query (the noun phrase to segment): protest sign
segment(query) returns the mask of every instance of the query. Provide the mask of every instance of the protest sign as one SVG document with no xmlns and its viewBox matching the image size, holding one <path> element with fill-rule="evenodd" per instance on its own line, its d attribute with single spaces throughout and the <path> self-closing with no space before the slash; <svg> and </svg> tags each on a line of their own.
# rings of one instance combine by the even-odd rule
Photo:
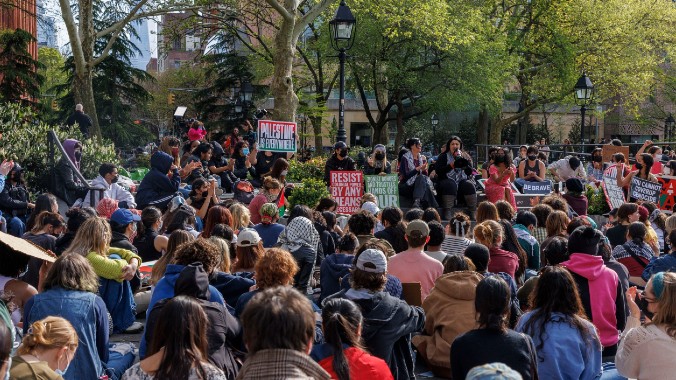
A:
<svg viewBox="0 0 676 380">
<path fill-rule="evenodd" d="M 360 206 L 361 198 L 363 194 L 363 173 L 358 171 L 330 171 L 330 193 L 332 198 L 338 203 L 335 212 L 338 214 L 352 214 L 360 210 Z"/>
<path fill-rule="evenodd" d="M 551 181 L 533 182 L 527 181 L 523 183 L 523 194 L 550 194 L 552 191 L 552 185 Z"/>
<path fill-rule="evenodd" d="M 261 151 L 284 152 L 296 152 L 297 148 L 296 139 L 297 135 L 296 132 L 297 128 L 296 123 L 266 120 L 258 120 L 258 150 Z"/>
<path fill-rule="evenodd" d="M 626 159 L 630 158 L 629 157 L 629 147 L 627 146 L 604 145 L 602 147 L 602 156 L 603 162 L 611 162 L 612 155 L 616 153 L 623 153 Z"/>
<path fill-rule="evenodd" d="M 662 184 L 648 181 L 634 176 L 631 182 L 630 192 L 630 196 L 636 199 L 652 202 L 657 204 L 659 201 L 659 197 L 661 193 L 662 188 Z"/>
<path fill-rule="evenodd" d="M 603 175 L 603 187 L 607 202 L 610 208 L 612 209 L 620 207 L 622 204 L 626 203 L 625 196 L 622 188 L 617 185 L 617 165 L 612 165 L 604 170 Z"/>
<path fill-rule="evenodd" d="M 365 176 L 366 192 L 374 194 L 377 198 L 379 208 L 392 207 L 399 207 L 398 180 L 398 176 L 394 173 L 389 175 L 369 175 Z"/>
<path fill-rule="evenodd" d="M 662 185 L 662 187 L 658 207 L 663 210 L 669 211 L 673 211 L 674 207 L 676 204 L 676 177 L 672 176 L 661 176 L 663 177 L 658 177 L 658 179 Z"/>
</svg>

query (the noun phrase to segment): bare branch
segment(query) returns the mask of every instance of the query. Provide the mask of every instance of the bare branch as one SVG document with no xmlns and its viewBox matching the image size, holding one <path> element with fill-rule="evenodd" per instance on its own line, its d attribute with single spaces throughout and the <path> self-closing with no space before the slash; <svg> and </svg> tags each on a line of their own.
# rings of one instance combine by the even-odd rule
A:
<svg viewBox="0 0 676 380">
<path fill-rule="evenodd" d="M 291 14 L 276 0 L 265 0 L 268 4 L 276 10 L 285 20 L 292 21 L 294 20 L 295 16 Z"/>
<path fill-rule="evenodd" d="M 312 23 L 328 6 L 332 4 L 335 0 L 321 0 L 321 2 L 312 7 L 305 15 L 303 15 L 294 28 L 293 35 L 293 39 L 298 38 L 304 29 L 305 29 L 306 25 Z"/>
</svg>

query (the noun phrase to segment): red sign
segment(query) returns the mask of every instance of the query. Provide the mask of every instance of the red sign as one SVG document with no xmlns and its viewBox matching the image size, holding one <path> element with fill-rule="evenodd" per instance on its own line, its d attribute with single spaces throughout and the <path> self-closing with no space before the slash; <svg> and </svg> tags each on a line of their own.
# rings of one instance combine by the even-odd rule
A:
<svg viewBox="0 0 676 380">
<path fill-rule="evenodd" d="M 669 211 L 673 211 L 676 204 L 676 177 L 670 176 L 662 176 L 657 178 L 662 185 L 661 193 L 659 199 L 659 203 L 658 207 L 663 210 Z"/>
<path fill-rule="evenodd" d="M 352 214 L 359 211 L 361 199 L 364 191 L 363 186 L 363 173 L 359 171 L 330 171 L 330 190 L 331 196 L 337 203 L 336 214 Z"/>
</svg>

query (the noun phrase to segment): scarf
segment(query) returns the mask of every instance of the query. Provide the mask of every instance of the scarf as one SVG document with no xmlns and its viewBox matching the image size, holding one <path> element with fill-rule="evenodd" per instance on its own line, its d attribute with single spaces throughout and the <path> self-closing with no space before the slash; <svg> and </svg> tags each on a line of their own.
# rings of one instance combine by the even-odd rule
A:
<svg viewBox="0 0 676 380">
<path fill-rule="evenodd" d="M 242 367 L 236 379 L 307 379 L 326 380 L 330 379 L 330 375 L 309 356 L 301 352 L 289 349 L 266 349 L 257 352 L 249 356 Z"/>
<path fill-rule="evenodd" d="M 402 156 L 402 160 L 405 160 L 407 163 L 407 167 L 412 169 L 410 170 L 415 170 L 414 158 L 412 152 L 408 151 Z M 418 173 L 407 180 L 405 184 L 412 187 L 420 173 Z M 425 155 L 419 154 L 419 161 L 422 165 L 426 160 Z M 428 186 L 433 186 L 430 178 L 426 176 L 426 181 L 428 184 Z"/>
<path fill-rule="evenodd" d="M 631 253 L 626 250 L 628 249 L 638 257 L 650 260 L 654 257 L 653 252 L 651 248 L 645 243 L 639 245 L 633 241 L 629 241 L 624 244 L 616 246 L 613 252 L 612 256 L 617 260 L 631 257 Z"/>
<path fill-rule="evenodd" d="M 319 234 L 315 228 L 313 222 L 304 217 L 296 217 L 287 226 L 285 230 L 286 234 L 286 240 L 281 247 L 293 253 L 304 246 L 308 247 L 314 251 L 316 251 L 320 240 Z"/>
</svg>

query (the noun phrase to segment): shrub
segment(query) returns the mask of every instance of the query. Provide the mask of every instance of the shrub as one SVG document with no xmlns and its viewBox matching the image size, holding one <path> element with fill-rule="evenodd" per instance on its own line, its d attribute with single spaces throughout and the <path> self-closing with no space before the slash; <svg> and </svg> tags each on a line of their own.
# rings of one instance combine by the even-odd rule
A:
<svg viewBox="0 0 676 380">
<path fill-rule="evenodd" d="M 596 189 L 592 186 L 587 186 L 586 191 L 586 195 L 588 199 L 588 215 L 601 215 L 606 213 L 610 211 L 605 195 L 602 188 L 596 188 Z"/>
<path fill-rule="evenodd" d="M 302 182 L 307 179 L 323 180 L 324 173 L 324 169 L 327 158 L 319 156 L 320 157 L 315 157 L 310 160 L 303 162 L 293 159 L 289 160 L 289 166 L 290 164 L 287 180 L 291 182 Z"/>
<path fill-rule="evenodd" d="M 81 166 L 81 171 L 86 178 L 95 178 L 98 174 L 98 169 L 101 163 L 108 162 L 119 164 L 114 145 L 109 141 L 105 140 L 85 139 L 78 128 L 63 126 L 54 126 L 41 122 L 31 108 L 21 106 L 11 103 L 2 103 L 0 107 L 0 132 L 2 136 L 0 143 L 0 159 L 12 159 L 20 164 L 25 170 L 26 179 L 31 192 L 46 191 L 50 173 L 48 156 L 49 152 L 47 136 L 50 130 L 54 130 L 61 141 L 71 138 L 81 141 L 83 145 L 83 156 Z M 61 154 L 56 152 L 55 163 L 60 159 Z"/>
<path fill-rule="evenodd" d="M 329 197 L 329 193 L 326 184 L 320 179 L 306 178 L 301 185 L 294 188 L 293 192 L 289 199 L 290 207 L 291 208 L 296 205 L 305 205 L 312 208 L 316 207 L 321 198 Z"/>
</svg>

